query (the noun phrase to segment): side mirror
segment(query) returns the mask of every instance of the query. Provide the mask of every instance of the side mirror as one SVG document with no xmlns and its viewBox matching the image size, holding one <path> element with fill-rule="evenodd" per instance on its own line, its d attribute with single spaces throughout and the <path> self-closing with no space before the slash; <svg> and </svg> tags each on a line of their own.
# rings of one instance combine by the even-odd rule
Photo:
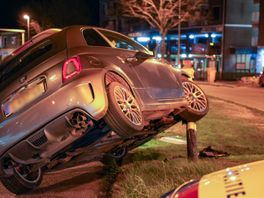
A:
<svg viewBox="0 0 264 198">
<path fill-rule="evenodd" d="M 151 57 L 151 55 L 144 52 L 139 51 L 139 52 L 136 53 L 135 56 L 137 59 L 149 59 L 147 58 Z"/>
<path fill-rule="evenodd" d="M 153 51 L 149 51 L 150 56 L 154 57 L 152 56 L 154 56 L 154 52 Z"/>
<path fill-rule="evenodd" d="M 144 52 L 138 51 L 140 52 L 136 52 L 136 54 L 132 57 L 128 57 L 126 60 L 127 62 L 132 63 L 139 62 L 143 62 L 147 59 L 153 56 Z"/>
</svg>

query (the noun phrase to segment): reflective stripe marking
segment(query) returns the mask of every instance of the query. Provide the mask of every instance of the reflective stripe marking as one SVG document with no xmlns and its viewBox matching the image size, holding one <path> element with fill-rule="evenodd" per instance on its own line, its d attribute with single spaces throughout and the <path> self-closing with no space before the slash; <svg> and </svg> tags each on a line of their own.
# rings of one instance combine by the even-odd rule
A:
<svg viewBox="0 0 264 198">
<path fill-rule="evenodd" d="M 236 192 L 240 190 L 244 189 L 244 187 L 240 187 L 238 188 L 227 190 L 226 191 L 227 193 L 234 192 Z"/>
</svg>

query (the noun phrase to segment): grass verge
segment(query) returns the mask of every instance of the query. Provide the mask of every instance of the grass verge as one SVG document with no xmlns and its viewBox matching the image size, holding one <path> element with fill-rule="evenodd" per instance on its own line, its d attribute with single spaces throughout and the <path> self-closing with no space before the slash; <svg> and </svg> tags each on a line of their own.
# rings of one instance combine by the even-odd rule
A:
<svg viewBox="0 0 264 198">
<path fill-rule="evenodd" d="M 115 184 L 116 189 L 113 189 L 112 197 L 129 197 L 133 198 L 140 197 L 159 197 L 164 193 L 176 187 L 186 181 L 192 179 L 199 178 L 203 175 L 230 166 L 234 166 L 239 164 L 264 159 L 264 149 L 263 145 L 264 133 L 263 125 L 264 121 L 262 113 L 234 104 L 210 98 L 210 110 L 207 116 L 197 123 L 198 131 L 198 140 L 199 150 L 209 145 L 218 150 L 222 150 L 232 154 L 228 157 L 224 158 L 200 160 L 196 163 L 188 163 L 186 159 L 186 145 L 175 145 L 168 143 L 160 142 L 157 140 L 153 140 L 131 152 L 126 158 Z M 184 126 L 176 125 L 171 128 L 165 133 L 160 136 L 178 135 L 185 138 Z"/>
</svg>

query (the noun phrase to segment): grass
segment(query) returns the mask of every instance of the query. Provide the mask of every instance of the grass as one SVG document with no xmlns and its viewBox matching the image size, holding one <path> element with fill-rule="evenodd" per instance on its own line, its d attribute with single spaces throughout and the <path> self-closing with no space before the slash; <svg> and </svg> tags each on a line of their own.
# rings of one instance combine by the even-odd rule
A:
<svg viewBox="0 0 264 198">
<path fill-rule="evenodd" d="M 134 151 L 127 156 L 114 185 L 117 189 L 113 189 L 112 197 L 127 197 L 131 198 L 142 197 L 159 197 L 164 193 L 191 179 L 199 178 L 203 175 L 230 166 L 234 166 L 243 163 L 260 160 L 264 158 L 264 146 L 263 148 L 264 130 L 263 125 L 259 125 L 264 122 L 262 113 L 230 103 L 214 99 L 210 99 L 210 110 L 208 114 L 205 118 L 198 122 L 197 126 L 198 130 L 198 145 L 200 150 L 209 145 L 218 150 L 222 150 L 232 154 L 228 157 L 224 158 L 200 160 L 196 163 L 186 161 L 186 145 L 175 145 L 168 143 L 161 142 L 157 140 L 152 140 Z M 176 125 L 159 136 L 173 136 L 177 135 L 185 137 L 184 127 L 180 125 Z"/>
</svg>

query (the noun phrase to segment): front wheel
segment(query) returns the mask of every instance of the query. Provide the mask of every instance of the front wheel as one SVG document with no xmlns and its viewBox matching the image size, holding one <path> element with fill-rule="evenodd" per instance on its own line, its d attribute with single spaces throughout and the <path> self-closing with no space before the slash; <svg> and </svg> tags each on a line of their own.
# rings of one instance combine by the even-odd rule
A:
<svg viewBox="0 0 264 198">
<path fill-rule="evenodd" d="M 105 117 L 105 121 L 112 130 L 122 137 L 128 137 L 134 134 L 134 133 L 142 130 L 144 126 L 144 122 L 142 113 L 139 105 L 136 99 L 132 94 L 128 88 L 117 82 L 112 82 L 107 88 L 109 105 L 107 113 Z"/>
<path fill-rule="evenodd" d="M 43 173 L 42 172 L 41 168 L 40 168 L 37 170 L 32 171 L 30 166 L 28 165 L 15 165 L 13 169 L 13 174 L 9 176 L 3 177 L 1 179 L 2 184 L 11 192 L 15 194 L 24 194 L 30 191 L 31 191 L 39 186 L 42 180 Z"/>
<path fill-rule="evenodd" d="M 188 105 L 185 111 L 183 111 L 180 115 L 185 121 L 190 122 L 195 122 L 199 120 L 206 115 L 209 109 L 209 103 L 207 97 L 201 88 L 197 85 L 191 81 L 185 79 L 182 81 L 182 85 L 184 90 L 185 97 L 188 102 Z"/>
</svg>

